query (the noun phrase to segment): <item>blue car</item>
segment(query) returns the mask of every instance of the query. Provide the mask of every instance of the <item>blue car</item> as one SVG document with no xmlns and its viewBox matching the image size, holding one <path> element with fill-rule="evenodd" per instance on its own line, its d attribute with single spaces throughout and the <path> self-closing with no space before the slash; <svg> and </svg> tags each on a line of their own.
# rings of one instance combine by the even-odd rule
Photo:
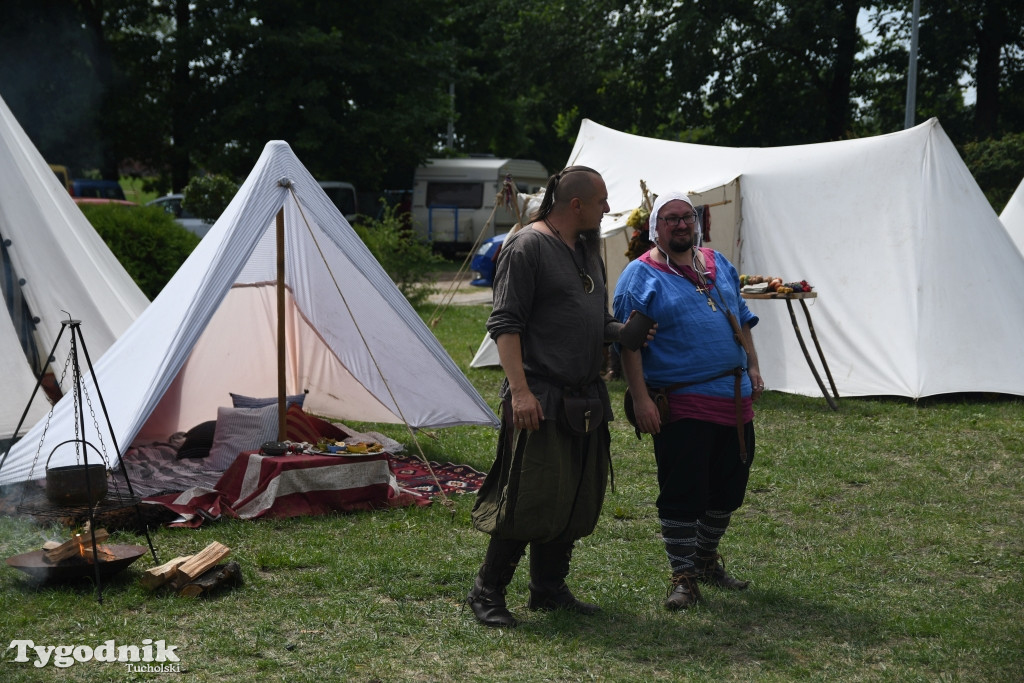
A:
<svg viewBox="0 0 1024 683">
<path fill-rule="evenodd" d="M 479 286 L 492 286 L 495 270 L 495 265 L 497 257 L 507 233 L 502 233 L 485 241 L 479 248 L 471 261 L 470 266 L 476 276 L 470 285 Z"/>
</svg>

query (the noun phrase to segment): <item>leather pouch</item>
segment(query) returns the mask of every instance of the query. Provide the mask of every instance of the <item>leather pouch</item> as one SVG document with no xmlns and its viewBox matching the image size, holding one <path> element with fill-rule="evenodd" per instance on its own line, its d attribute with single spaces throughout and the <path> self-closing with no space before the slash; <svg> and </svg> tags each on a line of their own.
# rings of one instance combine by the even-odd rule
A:
<svg viewBox="0 0 1024 683">
<path fill-rule="evenodd" d="M 564 396 L 562 409 L 559 416 L 559 423 L 565 431 L 575 435 L 583 435 L 593 432 L 604 420 L 604 409 L 602 400 L 596 397 L 592 398 L 571 396 Z"/>
</svg>

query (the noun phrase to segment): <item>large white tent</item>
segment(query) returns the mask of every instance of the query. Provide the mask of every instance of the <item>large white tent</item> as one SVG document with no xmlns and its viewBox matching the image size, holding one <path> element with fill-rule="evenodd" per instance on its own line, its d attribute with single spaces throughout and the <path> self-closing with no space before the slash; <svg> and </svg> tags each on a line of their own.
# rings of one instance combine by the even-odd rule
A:
<svg viewBox="0 0 1024 683">
<path fill-rule="evenodd" d="M 60 336 L 55 358 L 66 359 L 70 346 L 70 331 L 61 336 L 62 322 L 70 317 L 83 320 L 82 335 L 92 359 L 99 358 L 149 304 L 147 299 L 81 212 L 14 117 L 4 101 L 0 97 L 0 238 L 4 245 L 4 261 L 0 268 L 0 282 L 6 306 L 0 307 L 0 371 L 4 386 L 0 400 L 0 441 L 11 437 L 25 410 L 37 380 L 33 374 L 46 365 L 46 357 Z M 30 405 L 22 433 L 48 411 L 49 404 L 41 390 Z M 22 344 L 33 343 L 41 359 L 39 366 L 32 369 Z M 58 366 L 55 370 L 58 378 L 63 368 Z"/>
<path fill-rule="evenodd" d="M 641 202 L 641 180 L 655 194 L 679 190 L 712 207 L 712 240 L 706 244 L 728 255 L 740 272 L 809 281 L 820 295 L 811 305 L 814 327 L 841 396 L 892 395 L 916 398 L 959 391 L 1024 394 L 1024 361 L 1016 350 L 1024 332 L 1024 297 L 1017 283 L 1024 277 L 1024 259 L 936 119 L 932 119 L 911 129 L 878 137 L 778 148 L 726 148 L 665 141 L 627 134 L 584 120 L 568 163 L 595 167 L 607 181 L 611 212 L 601 230 L 605 238 L 625 230 L 624 217 Z M 762 319 L 754 334 L 762 372 L 770 389 L 812 396 L 821 394 L 795 337 L 785 303 L 754 299 L 747 304 Z M 614 281 L 623 261 L 609 263 L 610 279 Z"/>
<path fill-rule="evenodd" d="M 276 215 L 283 209 L 286 316 L 285 372 L 288 395 L 308 391 L 303 408 L 312 413 L 355 421 L 405 423 L 415 428 L 476 424 L 497 426 L 498 419 L 285 142 L 269 142 L 247 180 L 214 226 L 146 311 L 96 364 L 96 377 L 85 382 L 86 392 L 95 396 L 97 383 L 109 411 L 113 436 L 122 448 L 136 439 L 160 439 L 216 417 L 218 406 L 231 406 L 230 392 L 260 397 L 277 395 L 277 278 Z M 0 483 L 26 480 L 45 421 L 40 421 L 11 451 L 7 464 L 0 471 Z M 66 398 L 58 403 L 47 428 L 47 442 L 73 438 L 74 418 L 71 402 Z M 69 452 L 51 465 L 73 464 L 73 451 Z"/>
<path fill-rule="evenodd" d="M 1006 205 L 1000 215 L 1000 219 L 1020 251 L 1024 252 L 1024 181 L 1023 179 Z"/>
</svg>

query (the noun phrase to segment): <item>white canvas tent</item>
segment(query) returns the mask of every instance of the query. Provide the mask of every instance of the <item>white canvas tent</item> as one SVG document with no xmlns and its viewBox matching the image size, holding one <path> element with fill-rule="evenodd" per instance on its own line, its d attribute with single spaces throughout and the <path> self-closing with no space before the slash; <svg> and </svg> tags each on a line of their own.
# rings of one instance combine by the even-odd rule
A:
<svg viewBox="0 0 1024 683">
<path fill-rule="evenodd" d="M 277 395 L 276 233 L 275 216 L 283 208 L 286 300 L 286 382 L 288 395 L 308 391 L 304 406 L 307 411 L 341 419 L 376 422 L 405 422 L 414 428 L 476 424 L 496 426 L 499 421 L 285 142 L 269 142 L 247 180 L 214 226 L 147 310 L 96 364 L 96 379 L 110 413 L 113 434 L 121 448 L 135 440 L 162 438 L 216 417 L 218 406 L 231 406 L 230 392 L 254 396 Z M 42 420 L 12 449 L 8 462 L 0 471 L 0 483 L 26 479 L 43 424 Z M 56 407 L 46 435 L 57 443 L 73 432 L 71 402 L 63 399 Z M 90 377 L 85 390 L 96 392 Z"/>
<path fill-rule="evenodd" d="M 890 135 L 836 142 L 776 148 L 726 148 L 655 140 L 616 131 L 585 120 L 568 163 L 599 169 L 608 185 L 611 213 L 620 215 L 639 205 L 641 179 L 654 194 L 681 189 L 707 205 L 727 200 L 735 220 L 722 219 L 722 208 L 711 208 L 713 240 L 707 244 L 729 255 L 740 272 L 811 281 L 820 295 L 811 307 L 816 332 L 841 396 L 893 395 L 913 398 L 955 392 L 1024 393 L 1024 361 L 1016 350 L 1024 332 L 1024 298 L 1017 283 L 1024 277 L 1024 260 L 936 119 Z M 812 396 L 821 394 L 797 343 L 785 304 L 777 301 L 749 301 L 750 308 L 762 319 L 754 334 L 762 373 L 770 389 Z"/>
<path fill-rule="evenodd" d="M 1020 251 L 1024 252 L 1024 181 L 1023 179 L 1006 205 L 1000 215 L 1000 219 L 1010 235 L 1012 239 Z"/>
<path fill-rule="evenodd" d="M 0 400 L 0 441 L 12 437 L 37 382 L 33 372 L 42 369 L 68 315 L 84 321 L 83 336 L 92 359 L 99 358 L 149 304 L 147 299 L 84 216 L 11 113 L 5 102 L 0 98 L 0 234 L 6 257 L 0 268 L 0 284 L 6 305 L 0 307 L 0 374 L 4 381 Z M 50 406 L 41 390 L 32 402 L 22 433 L 46 413 Z M 36 346 L 42 366 L 31 368 L 18 331 Z M 66 359 L 70 345 L 70 332 L 64 333 L 54 357 Z M 58 378 L 63 367 L 55 367 Z M 13 307 L 15 318 L 8 314 Z"/>
</svg>

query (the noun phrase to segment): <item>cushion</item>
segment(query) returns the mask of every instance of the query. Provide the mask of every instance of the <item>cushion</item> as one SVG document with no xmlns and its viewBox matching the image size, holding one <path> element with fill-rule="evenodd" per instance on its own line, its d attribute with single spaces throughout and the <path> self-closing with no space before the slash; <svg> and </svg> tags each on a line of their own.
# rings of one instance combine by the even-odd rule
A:
<svg viewBox="0 0 1024 683">
<path fill-rule="evenodd" d="M 306 416 L 317 430 L 321 437 L 337 441 L 343 441 L 351 436 L 351 434 L 335 424 L 313 415 L 306 414 Z"/>
<path fill-rule="evenodd" d="M 321 435 L 317 428 L 306 414 L 302 410 L 300 406 L 296 404 L 290 404 L 286 414 L 286 440 L 294 442 L 304 442 L 315 445 L 318 441 Z"/>
<path fill-rule="evenodd" d="M 237 408 L 219 407 L 214 437 L 208 460 L 211 469 L 226 470 L 242 452 L 258 450 L 263 443 L 277 440 L 278 426 L 277 405 L 270 405 L 259 408 Z"/>
<path fill-rule="evenodd" d="M 197 425 L 185 433 L 185 440 L 179 449 L 176 456 L 178 459 L 195 458 L 204 458 L 209 455 L 213 443 L 217 420 L 211 420 Z"/>
<path fill-rule="evenodd" d="M 277 396 L 265 398 L 255 398 L 233 393 L 230 393 L 233 407 L 238 408 L 254 408 L 263 407 L 269 405 L 277 405 L 278 400 Z M 297 404 L 300 408 L 303 405 L 306 393 L 295 395 L 289 395 L 285 397 L 286 401 L 286 407 L 292 404 Z"/>
</svg>

